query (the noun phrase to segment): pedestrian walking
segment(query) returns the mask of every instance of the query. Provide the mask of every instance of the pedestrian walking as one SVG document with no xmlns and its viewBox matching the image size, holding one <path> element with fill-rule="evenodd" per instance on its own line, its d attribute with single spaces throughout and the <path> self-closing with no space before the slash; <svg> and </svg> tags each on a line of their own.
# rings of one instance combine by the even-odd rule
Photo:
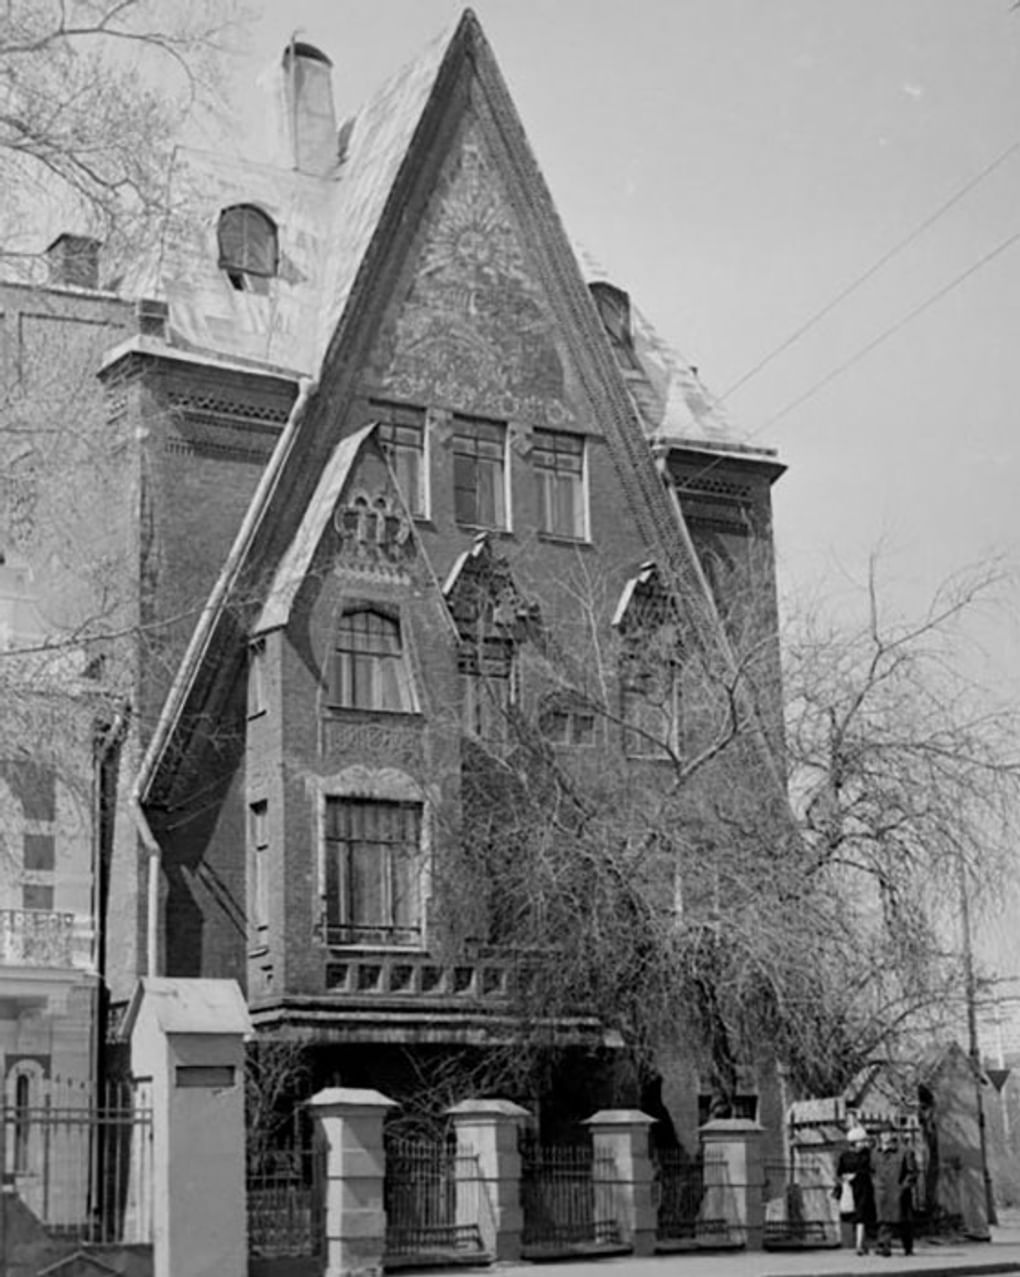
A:
<svg viewBox="0 0 1020 1277">
<path fill-rule="evenodd" d="M 843 1218 L 854 1222 L 856 1249 L 858 1255 L 867 1254 L 874 1233 L 876 1218 L 870 1143 L 867 1131 L 861 1125 L 853 1125 L 846 1136 L 850 1147 L 841 1153 L 837 1163 L 837 1173 L 839 1180 L 835 1192 L 840 1201 L 840 1213 Z"/>
<path fill-rule="evenodd" d="M 896 1132 L 888 1129 L 880 1133 L 880 1146 L 873 1163 L 874 1191 L 878 1230 L 878 1254 L 890 1256 L 893 1233 L 899 1231 L 905 1255 L 913 1254 L 913 1191 L 917 1178 L 917 1163 L 913 1150 L 900 1148 Z"/>
</svg>

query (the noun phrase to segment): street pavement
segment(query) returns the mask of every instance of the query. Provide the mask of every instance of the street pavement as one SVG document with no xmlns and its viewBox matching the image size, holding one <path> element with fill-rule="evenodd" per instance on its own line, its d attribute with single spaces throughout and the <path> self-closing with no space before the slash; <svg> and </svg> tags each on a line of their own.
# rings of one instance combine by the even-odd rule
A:
<svg viewBox="0 0 1020 1277">
<path fill-rule="evenodd" d="M 555 1277 L 906 1277 L 942 1277 L 982 1277 L 986 1274 L 1020 1273 L 1020 1215 L 992 1229 L 991 1241 L 982 1242 L 960 1239 L 918 1240 L 911 1258 L 896 1249 L 889 1259 L 872 1253 L 862 1257 L 847 1249 L 788 1251 L 687 1252 L 636 1259 L 632 1257 L 597 1260 L 560 1261 L 555 1264 Z M 507 1265 L 504 1271 L 514 1277 L 524 1277 L 523 1268 L 535 1276 L 535 1264 Z"/>
</svg>

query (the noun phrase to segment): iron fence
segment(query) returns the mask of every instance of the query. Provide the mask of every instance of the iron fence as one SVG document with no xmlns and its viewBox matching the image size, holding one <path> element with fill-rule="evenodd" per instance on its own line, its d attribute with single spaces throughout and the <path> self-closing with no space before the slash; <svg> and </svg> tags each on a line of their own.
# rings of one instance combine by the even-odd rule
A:
<svg viewBox="0 0 1020 1277">
<path fill-rule="evenodd" d="M 446 1252 L 483 1254 L 492 1252 L 495 1241 L 495 1225 L 486 1185 L 482 1177 L 475 1154 L 457 1150 L 451 1139 L 387 1138 L 383 1200 L 386 1213 L 385 1253 L 388 1260 Z"/>
<path fill-rule="evenodd" d="M 769 1249 L 824 1247 L 834 1247 L 840 1244 L 839 1202 L 831 1196 L 835 1177 L 832 1158 L 821 1154 L 798 1153 L 793 1161 L 769 1160 L 765 1161 L 765 1200 L 764 1245 Z"/>
<path fill-rule="evenodd" d="M 5 1191 L 16 1196 L 50 1234 L 84 1244 L 150 1244 L 152 1237 L 153 1207 L 152 1111 L 130 1087 L 120 1087 L 110 1090 L 103 1105 L 90 1104 L 83 1093 L 78 1103 L 54 1104 L 47 1094 L 40 1104 L 29 1105 L 0 1101 L 0 1155 Z"/>
<path fill-rule="evenodd" d="M 686 1245 L 695 1246 L 730 1245 L 736 1218 L 732 1187 L 729 1182 L 726 1165 L 723 1159 L 702 1154 L 692 1157 L 679 1149 L 653 1150 L 656 1215 L 656 1236 L 658 1242 L 678 1246 Z"/>
<path fill-rule="evenodd" d="M 249 1256 L 270 1259 L 319 1256 L 323 1252 L 324 1223 L 325 1148 L 320 1140 L 307 1147 L 297 1147 L 265 1156 L 247 1170 L 246 1182 Z"/>
<path fill-rule="evenodd" d="M 542 1145 L 526 1137 L 521 1144 L 521 1203 L 523 1215 L 522 1245 L 531 1251 L 588 1246 L 618 1246 L 621 1240 L 616 1206 L 618 1173 L 612 1155 L 595 1152 L 590 1144 L 564 1145 Z"/>
</svg>

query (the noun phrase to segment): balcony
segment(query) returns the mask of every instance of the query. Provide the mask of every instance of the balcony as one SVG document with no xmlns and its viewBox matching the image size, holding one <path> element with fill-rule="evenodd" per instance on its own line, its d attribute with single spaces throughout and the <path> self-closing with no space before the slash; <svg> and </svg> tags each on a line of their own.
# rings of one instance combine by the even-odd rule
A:
<svg viewBox="0 0 1020 1277">
<path fill-rule="evenodd" d="M 89 970 L 91 966 L 91 936 L 87 924 L 73 913 L 37 910 L 8 909 L 0 911 L 0 968 L 40 968 L 66 970 Z"/>
</svg>

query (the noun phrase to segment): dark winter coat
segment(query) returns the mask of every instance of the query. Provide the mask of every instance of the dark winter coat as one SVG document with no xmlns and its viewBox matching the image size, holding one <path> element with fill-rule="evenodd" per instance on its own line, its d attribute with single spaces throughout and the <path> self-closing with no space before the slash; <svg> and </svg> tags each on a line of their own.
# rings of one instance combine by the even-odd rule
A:
<svg viewBox="0 0 1020 1277">
<path fill-rule="evenodd" d="M 908 1199 L 907 1207 L 909 1211 L 909 1195 L 917 1176 L 916 1161 L 911 1150 L 892 1149 L 880 1150 L 874 1155 L 873 1170 L 875 1202 L 877 1218 L 880 1223 L 898 1224 L 903 1220 L 905 1195 Z"/>
<path fill-rule="evenodd" d="M 837 1174 L 841 1178 L 845 1175 L 850 1175 L 854 1202 L 854 1221 L 871 1227 L 876 1221 L 875 1201 L 872 1178 L 871 1152 L 867 1146 L 845 1150 L 839 1157 L 837 1165 Z"/>
</svg>

